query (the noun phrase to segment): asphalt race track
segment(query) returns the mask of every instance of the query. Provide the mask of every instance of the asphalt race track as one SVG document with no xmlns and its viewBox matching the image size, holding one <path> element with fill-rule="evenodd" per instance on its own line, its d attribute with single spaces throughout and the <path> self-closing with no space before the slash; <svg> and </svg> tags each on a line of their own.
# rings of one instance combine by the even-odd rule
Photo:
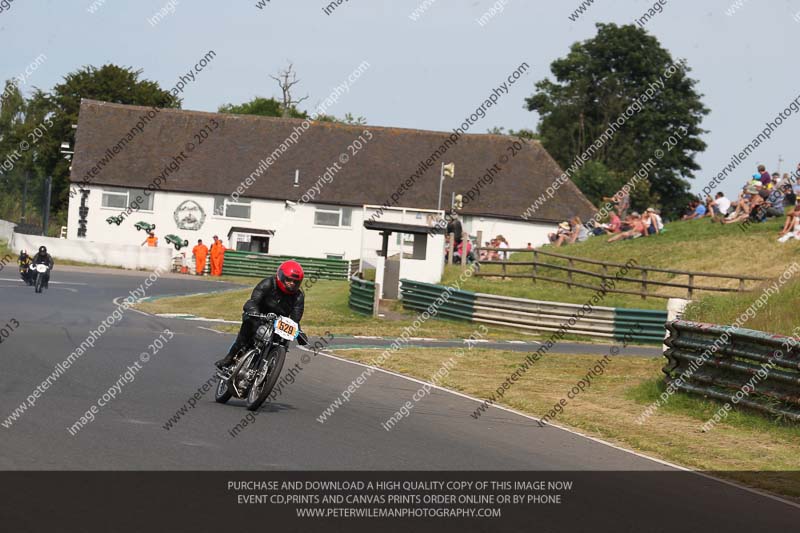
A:
<svg viewBox="0 0 800 533">
<path fill-rule="evenodd" d="M 141 285 L 147 273 L 59 271 L 56 267 L 48 290 L 40 295 L 17 281 L 8 270 L 0 273 L 0 326 L 15 319 L 20 324 L 0 346 L 0 469 L 7 470 L 599 470 L 673 470 L 670 466 L 555 427 L 539 427 L 534 420 L 493 407 L 477 421 L 469 416 L 478 405 L 474 400 L 436 389 L 414 408 L 413 414 L 388 432 L 381 426 L 421 385 L 390 373 L 375 372 L 336 413 L 322 424 L 316 418 L 363 371 L 365 367 L 323 355 L 313 356 L 296 348 L 289 352 L 284 372 L 304 355 L 310 360 L 274 402 L 268 404 L 234 437 L 229 431 L 249 413 L 238 403 L 216 404 L 211 389 L 168 430 L 163 426 L 213 374 L 212 363 L 225 352 L 233 338 L 206 329 L 195 322 L 154 317 L 130 310 L 75 362 L 19 418 L 8 425 L 9 416 L 116 307 L 113 302 Z M 698 475 L 691 475 L 692 485 L 683 495 L 690 499 L 708 491 L 725 498 L 730 510 L 740 507 L 757 516 L 778 518 L 791 513 L 796 524 L 798 510 L 782 502 Z M 114 384 L 166 328 L 175 336 L 143 364 L 133 380 L 122 385 L 119 393 L 73 436 L 68 429 Z M 166 276 L 155 282 L 146 295 L 196 293 L 231 288 L 230 284 Z M 653 499 L 677 497 L 665 486 L 661 495 L 653 493 Z"/>
</svg>

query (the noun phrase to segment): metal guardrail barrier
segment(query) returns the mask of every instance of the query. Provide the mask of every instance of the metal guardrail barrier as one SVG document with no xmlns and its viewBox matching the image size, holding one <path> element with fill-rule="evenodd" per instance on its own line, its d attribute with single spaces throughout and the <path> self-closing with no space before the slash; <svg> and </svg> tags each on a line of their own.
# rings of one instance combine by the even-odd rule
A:
<svg viewBox="0 0 800 533">
<path fill-rule="evenodd" d="M 226 250 L 223 265 L 223 274 L 230 275 L 261 277 L 265 277 L 275 274 L 280 264 L 287 260 L 293 259 L 299 262 L 303 268 L 306 278 L 331 279 L 345 280 L 349 278 L 350 272 L 350 262 L 343 260 L 284 256 L 280 256 L 249 252 Z"/>
<path fill-rule="evenodd" d="M 402 279 L 401 286 L 403 308 L 417 311 L 424 311 L 439 298 L 449 293 L 445 302 L 437 307 L 439 315 L 446 318 L 487 323 L 535 331 L 556 331 L 583 306 L 575 304 L 533 300 L 457 290 L 447 291 L 447 287 Z M 569 330 L 570 334 L 621 339 L 627 335 L 634 340 L 660 342 L 664 339 L 664 324 L 667 318 L 666 311 L 631 309 L 595 306 L 586 316 L 579 318 Z"/>
<path fill-rule="evenodd" d="M 350 282 L 349 307 L 353 310 L 357 312 L 373 316 L 377 315 L 378 306 L 375 295 L 379 294 L 378 285 L 374 282 L 357 278 L 351 278 Z"/>
<path fill-rule="evenodd" d="M 667 362 L 663 370 L 668 385 L 675 389 L 745 406 L 778 417 L 800 422 L 800 347 L 793 338 L 747 329 L 737 329 L 733 327 L 680 320 L 676 320 L 666 324 L 669 335 L 665 341 Z"/>
<path fill-rule="evenodd" d="M 631 289 L 609 288 L 607 292 L 638 295 L 644 299 L 648 297 L 669 298 L 674 296 L 653 293 L 648 287 L 668 287 L 686 289 L 688 298 L 692 298 L 695 291 L 726 292 L 747 292 L 746 281 L 763 281 L 768 278 L 754 276 L 668 269 L 593 260 L 527 248 L 501 248 L 477 247 L 476 255 L 481 251 L 520 252 L 533 254 L 533 261 L 513 261 L 507 260 L 481 261 L 481 266 L 497 265 L 501 266 L 501 272 L 477 272 L 475 276 L 488 277 L 515 278 L 530 279 L 534 282 L 539 280 L 596 290 L 601 287 L 582 282 L 573 281 L 573 274 L 600 279 L 602 284 L 611 279 L 639 286 L 638 290 Z M 696 284 L 695 277 L 738 280 L 737 288 Z M 640 278 L 626 277 L 615 278 L 607 273 L 609 269 L 622 267 L 640 272 Z M 673 281 L 654 280 L 650 273 L 660 273 L 687 276 L 687 283 L 680 283 Z M 541 275 L 538 269 L 544 269 L 566 272 L 566 279 L 562 279 Z M 556 258 L 567 262 L 567 266 L 541 261 L 539 256 Z M 602 267 L 600 272 L 575 267 L 575 262 Z M 531 272 L 507 272 L 509 267 L 531 267 Z"/>
</svg>

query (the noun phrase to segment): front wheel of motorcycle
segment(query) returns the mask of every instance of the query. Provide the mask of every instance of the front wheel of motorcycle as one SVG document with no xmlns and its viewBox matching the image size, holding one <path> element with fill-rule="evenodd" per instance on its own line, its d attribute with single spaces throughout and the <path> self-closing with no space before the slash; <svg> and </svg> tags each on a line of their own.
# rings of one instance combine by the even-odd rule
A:
<svg viewBox="0 0 800 533">
<path fill-rule="evenodd" d="M 263 358 L 258 370 L 257 380 L 250 389 L 247 398 L 247 409 L 251 411 L 257 410 L 264 402 L 271 392 L 278 380 L 285 360 L 286 352 L 286 348 L 282 346 L 275 346 L 270 351 L 267 357 Z"/>
<path fill-rule="evenodd" d="M 219 403 L 225 403 L 232 397 L 232 393 L 230 384 L 229 380 L 223 379 L 218 377 L 218 381 L 217 386 L 215 392 L 215 401 Z"/>
<path fill-rule="evenodd" d="M 40 293 L 42 292 L 43 278 L 42 274 L 40 272 L 37 276 L 35 286 L 35 291 L 36 293 Z"/>
</svg>

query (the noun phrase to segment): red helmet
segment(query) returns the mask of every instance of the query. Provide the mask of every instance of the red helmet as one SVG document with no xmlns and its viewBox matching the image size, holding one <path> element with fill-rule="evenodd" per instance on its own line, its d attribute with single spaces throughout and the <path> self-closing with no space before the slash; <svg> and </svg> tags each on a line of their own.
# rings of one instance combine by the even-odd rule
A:
<svg viewBox="0 0 800 533">
<path fill-rule="evenodd" d="M 304 278 L 304 273 L 301 265 L 292 259 L 281 264 L 276 273 L 276 281 L 279 289 L 286 294 L 295 294 L 300 288 L 300 286 Z"/>
</svg>

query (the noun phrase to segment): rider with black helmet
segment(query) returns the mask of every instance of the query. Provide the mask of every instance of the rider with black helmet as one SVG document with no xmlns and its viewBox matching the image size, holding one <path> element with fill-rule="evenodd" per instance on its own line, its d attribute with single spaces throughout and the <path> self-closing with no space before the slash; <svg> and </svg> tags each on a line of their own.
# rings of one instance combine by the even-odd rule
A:
<svg viewBox="0 0 800 533">
<path fill-rule="evenodd" d="M 46 246 L 40 246 L 37 254 L 33 257 L 32 262 L 35 265 L 40 264 L 44 264 L 49 267 L 47 272 L 44 278 L 44 288 L 48 287 L 48 284 L 50 276 L 50 272 L 53 268 L 54 264 L 54 261 L 52 257 L 47 251 Z"/>
<path fill-rule="evenodd" d="M 281 264 L 275 275 L 261 281 L 254 289 L 249 300 L 243 306 L 244 313 L 276 314 L 282 316 L 287 316 L 299 324 L 304 312 L 304 294 L 300 287 L 304 277 L 303 269 L 298 262 L 291 260 Z M 232 363 L 236 355 L 240 350 L 249 346 L 259 325 L 259 321 L 245 315 L 237 337 L 225 358 L 214 363 L 219 368 L 224 368 Z M 298 340 L 301 344 L 305 344 L 305 335 L 301 333 Z"/>
</svg>

